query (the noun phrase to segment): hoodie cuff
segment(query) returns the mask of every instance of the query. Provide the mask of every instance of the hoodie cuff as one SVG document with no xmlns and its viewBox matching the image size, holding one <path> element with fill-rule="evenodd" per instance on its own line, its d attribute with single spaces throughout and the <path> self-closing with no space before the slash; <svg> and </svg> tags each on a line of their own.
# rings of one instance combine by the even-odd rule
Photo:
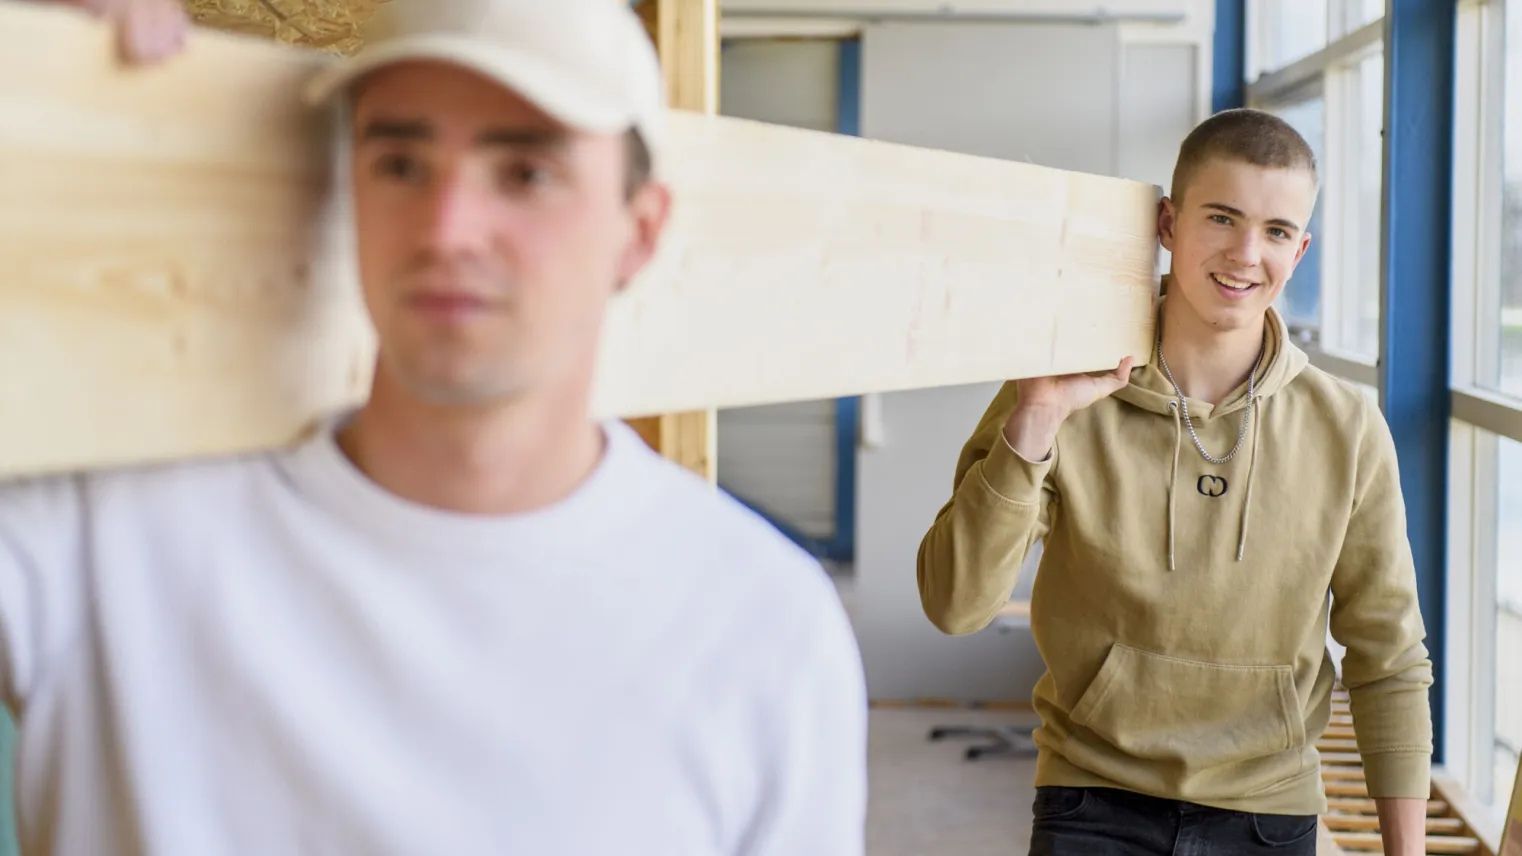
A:
<svg viewBox="0 0 1522 856">
<path fill-rule="evenodd" d="M 1431 756 L 1427 753 L 1386 752 L 1367 755 L 1363 758 L 1365 782 L 1370 798 L 1395 798 L 1430 799 L 1431 789 Z"/>
<path fill-rule="evenodd" d="M 982 472 L 985 485 L 1004 500 L 1024 504 L 1034 504 L 1040 500 L 1043 483 L 1055 464 L 1056 454 L 1055 445 L 1043 461 L 1037 462 L 1028 461 L 1010 446 L 1001 430 L 983 463 Z"/>
</svg>

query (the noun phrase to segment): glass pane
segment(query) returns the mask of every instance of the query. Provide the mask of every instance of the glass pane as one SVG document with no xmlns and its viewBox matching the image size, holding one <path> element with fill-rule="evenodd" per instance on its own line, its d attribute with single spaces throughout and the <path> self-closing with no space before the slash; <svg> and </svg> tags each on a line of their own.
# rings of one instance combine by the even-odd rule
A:
<svg viewBox="0 0 1522 856">
<path fill-rule="evenodd" d="M 1380 228 L 1382 177 L 1383 54 L 1374 54 L 1358 64 L 1348 93 L 1353 96 L 1349 107 L 1357 116 L 1356 134 L 1350 139 L 1349 164 L 1357 170 L 1356 199 L 1351 200 L 1345 233 L 1350 244 L 1339 249 L 1349 255 L 1350 265 L 1345 269 L 1353 280 L 1342 285 L 1342 318 L 1339 347 L 1373 358 L 1378 357 L 1380 312 Z"/>
<path fill-rule="evenodd" d="M 1346 32 L 1351 32 L 1384 16 L 1385 0 L 1346 0 L 1350 6 L 1347 23 Z"/>
<path fill-rule="evenodd" d="M 1495 663 L 1496 669 L 1494 760 L 1494 798 L 1491 805 L 1501 812 L 1509 804 L 1522 750 L 1522 717 L 1516 714 L 1522 707 L 1522 658 L 1515 653 L 1522 648 L 1522 443 L 1499 437 L 1497 449 L 1498 485 L 1496 573 L 1497 577 L 1497 598 Z"/>
<path fill-rule="evenodd" d="M 1267 0 L 1255 4 L 1255 18 L 1260 31 L 1257 44 L 1261 47 L 1260 71 L 1267 72 L 1286 66 L 1325 47 L 1327 43 L 1328 0 Z"/>
<path fill-rule="evenodd" d="M 1494 326 L 1482 333 L 1488 337 L 1495 337 L 1496 347 L 1490 352 L 1496 361 L 1492 366 L 1496 371 L 1495 389 L 1522 397 L 1522 0 L 1508 0 L 1505 15 L 1506 27 L 1505 71 L 1503 227 L 1499 306 Z M 1482 319 L 1487 316 L 1482 307 Z"/>
<path fill-rule="evenodd" d="M 1323 198 L 1319 197 L 1308 227 L 1313 236 L 1310 246 L 1277 301 L 1277 307 L 1290 325 L 1312 329 L 1320 329 L 1321 271 L 1321 245 L 1317 236 L 1321 233 Z M 1317 97 L 1271 110 L 1303 135 L 1314 152 L 1319 164 L 1325 162 L 1324 149 L 1325 131 L 1324 98 Z"/>
</svg>

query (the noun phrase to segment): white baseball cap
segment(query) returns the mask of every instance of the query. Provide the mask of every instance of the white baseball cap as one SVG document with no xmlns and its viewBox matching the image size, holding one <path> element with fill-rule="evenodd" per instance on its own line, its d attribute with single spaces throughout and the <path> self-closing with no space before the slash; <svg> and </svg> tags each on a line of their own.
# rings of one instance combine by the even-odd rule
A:
<svg viewBox="0 0 1522 856">
<path fill-rule="evenodd" d="M 561 123 L 590 133 L 638 132 L 656 161 L 666 103 L 658 55 L 639 18 L 625 0 L 386 0 L 361 31 L 363 46 L 357 54 L 319 73 L 308 85 L 305 95 L 313 104 L 326 102 L 367 73 L 396 62 L 423 59 L 441 61 L 465 67 L 512 90 Z"/>
</svg>

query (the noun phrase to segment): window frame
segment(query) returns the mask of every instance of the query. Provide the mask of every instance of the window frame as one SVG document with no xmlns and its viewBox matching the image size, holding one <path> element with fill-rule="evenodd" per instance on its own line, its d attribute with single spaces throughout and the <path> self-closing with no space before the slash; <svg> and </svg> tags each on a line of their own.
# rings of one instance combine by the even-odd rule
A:
<svg viewBox="0 0 1522 856">
<path fill-rule="evenodd" d="M 1499 443 L 1502 436 L 1522 443 L 1522 399 L 1498 393 L 1500 335 L 1497 323 L 1502 276 L 1507 0 L 1458 0 L 1453 143 L 1453 193 L 1450 349 L 1451 393 L 1447 635 L 1445 700 L 1449 715 L 1442 735 L 1447 749 L 1447 768 L 1478 802 L 1490 806 L 1499 825 L 1507 807 L 1495 804 L 1497 632 L 1499 554 Z"/>
<path fill-rule="evenodd" d="M 1494 328 L 1501 301 L 1506 59 L 1505 20 L 1507 0 L 1454 0 L 1457 17 L 1453 139 L 1449 353 L 1451 367 L 1446 540 L 1446 611 L 1442 614 L 1443 704 L 1448 712 L 1440 726 L 1445 768 L 1478 799 L 1489 804 L 1495 799 L 1496 641 L 1498 598 L 1499 495 L 1498 456 L 1500 437 L 1522 442 L 1522 398 L 1497 392 L 1500 334 Z M 1386 90 L 1391 73 L 1385 17 L 1351 27 L 1360 17 L 1357 0 L 1329 0 L 1327 45 L 1281 68 L 1255 73 L 1262 57 L 1274 54 L 1265 34 L 1262 2 L 1249 4 L 1246 22 L 1249 80 L 1244 84 L 1247 105 L 1275 111 L 1320 95 L 1325 110 L 1324 175 L 1333 192 L 1321 212 L 1322 259 L 1317 273 L 1320 324 L 1314 329 L 1297 328 L 1313 364 L 1333 374 L 1376 388 L 1381 382 L 1380 360 L 1339 346 L 1344 310 L 1357 307 L 1344 285 L 1361 272 L 1343 250 L 1357 211 L 1356 137 L 1358 130 L 1357 99 L 1349 89 L 1357 75 L 1344 72 L 1375 49 L 1383 54 Z M 1390 311 L 1388 285 L 1381 281 L 1381 316 Z M 1391 109 L 1388 91 L 1383 111 L 1387 131 Z M 1388 242 L 1389 223 L 1383 223 L 1382 245 Z M 1381 337 L 1388 335 L 1389 324 L 1381 317 Z M 1494 806 L 1498 823 L 1506 806 Z M 1381 259 L 1389 259 L 1389 247 L 1381 246 Z"/>
<path fill-rule="evenodd" d="M 1344 288 L 1353 279 L 1346 274 L 1357 267 L 1357 255 L 1342 251 L 1343 235 L 1356 234 L 1357 206 L 1347 202 L 1358 198 L 1359 171 L 1351 167 L 1359 158 L 1359 115 L 1348 107 L 1357 104 L 1358 93 L 1352 91 L 1360 78 L 1359 65 L 1365 58 L 1383 51 L 1384 17 L 1352 27 L 1361 17 L 1358 0 L 1329 0 L 1327 8 L 1328 43 L 1321 49 L 1283 67 L 1262 72 L 1246 84 L 1246 104 L 1251 107 L 1273 110 L 1292 106 L 1320 96 L 1323 104 L 1322 187 L 1319 212 L 1320 234 L 1311 238 L 1319 243 L 1319 268 L 1312 274 L 1318 282 L 1318 321 L 1314 327 L 1298 324 L 1291 325 L 1313 365 L 1325 371 L 1368 386 L 1378 386 L 1377 355 L 1364 354 L 1342 342 L 1342 321 L 1349 306 L 1356 306 L 1357 290 Z M 1251 31 L 1247 42 L 1258 58 L 1273 52 L 1267 42 L 1266 3 L 1250 3 L 1247 25 Z"/>
</svg>

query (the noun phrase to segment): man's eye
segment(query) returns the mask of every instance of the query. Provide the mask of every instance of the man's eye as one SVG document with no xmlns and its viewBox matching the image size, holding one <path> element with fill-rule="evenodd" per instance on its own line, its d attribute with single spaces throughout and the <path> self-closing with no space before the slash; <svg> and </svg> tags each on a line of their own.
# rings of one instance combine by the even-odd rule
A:
<svg viewBox="0 0 1522 856">
<path fill-rule="evenodd" d="M 513 190 L 538 187 L 548 182 L 551 177 L 550 171 L 539 164 L 527 161 L 513 161 L 503 165 L 500 171 L 500 180 L 505 189 Z"/>
<path fill-rule="evenodd" d="M 1223 214 L 1214 214 L 1210 216 L 1211 221 L 1224 225 L 1230 225 L 1230 218 Z"/>
<path fill-rule="evenodd" d="M 388 154 L 377 159 L 373 168 L 377 175 L 409 182 L 417 180 L 422 177 L 424 171 L 421 164 L 413 157 L 403 154 Z"/>
<path fill-rule="evenodd" d="M 1289 236 L 1288 232 L 1281 228 L 1275 227 L 1270 229 L 1270 233 L 1276 238 L 1287 239 Z"/>
</svg>

